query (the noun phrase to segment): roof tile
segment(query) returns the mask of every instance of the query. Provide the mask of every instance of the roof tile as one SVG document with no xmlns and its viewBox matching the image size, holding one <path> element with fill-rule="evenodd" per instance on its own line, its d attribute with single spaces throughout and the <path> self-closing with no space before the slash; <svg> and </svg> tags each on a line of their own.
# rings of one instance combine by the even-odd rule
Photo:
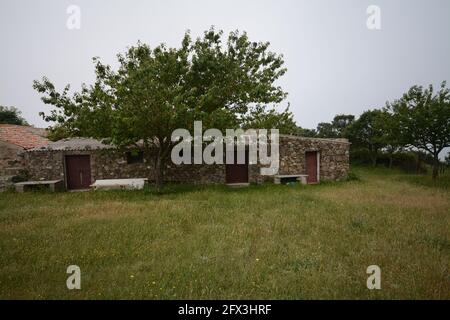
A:
<svg viewBox="0 0 450 320">
<path fill-rule="evenodd" d="M 25 149 L 30 149 L 47 145 L 49 141 L 46 137 L 46 133 L 45 129 L 37 128 L 29 126 L 24 126 L 8 124 L 0 124 L 0 140 L 5 141 L 12 144 L 17 145 Z"/>
</svg>

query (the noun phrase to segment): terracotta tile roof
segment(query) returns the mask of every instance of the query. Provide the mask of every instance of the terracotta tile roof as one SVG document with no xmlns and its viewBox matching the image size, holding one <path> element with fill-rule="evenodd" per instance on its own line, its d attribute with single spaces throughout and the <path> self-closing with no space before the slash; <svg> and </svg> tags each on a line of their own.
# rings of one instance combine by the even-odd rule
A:
<svg viewBox="0 0 450 320">
<path fill-rule="evenodd" d="M 17 145 L 25 149 L 30 149 L 47 145 L 49 141 L 46 137 L 46 133 L 45 129 L 30 127 L 32 126 L 25 126 L 6 124 L 0 124 L 0 140 L 5 141 L 12 144 Z"/>
</svg>

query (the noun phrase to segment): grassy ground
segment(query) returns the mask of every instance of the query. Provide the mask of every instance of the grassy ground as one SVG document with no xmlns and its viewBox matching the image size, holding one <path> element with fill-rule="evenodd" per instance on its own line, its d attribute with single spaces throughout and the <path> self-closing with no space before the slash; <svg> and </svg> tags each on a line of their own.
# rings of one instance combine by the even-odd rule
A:
<svg viewBox="0 0 450 320">
<path fill-rule="evenodd" d="M 169 188 L 165 195 L 156 195 L 150 191 L 132 192 L 117 192 L 0 194 L 0 298 L 84 298 L 213 299 L 278 299 L 343 298 L 372 299 L 429 298 L 450 299 L 450 193 L 445 186 L 420 186 L 414 178 L 382 170 L 357 169 L 358 180 L 314 186 L 257 186 L 246 189 L 232 190 L 222 187 L 194 188 L 181 187 Z M 366 286 L 366 268 L 374 263 L 382 269 L 382 290 L 369 291 Z M 72 264 L 81 266 L 81 290 L 68 291 L 66 287 L 66 267 Z"/>
</svg>

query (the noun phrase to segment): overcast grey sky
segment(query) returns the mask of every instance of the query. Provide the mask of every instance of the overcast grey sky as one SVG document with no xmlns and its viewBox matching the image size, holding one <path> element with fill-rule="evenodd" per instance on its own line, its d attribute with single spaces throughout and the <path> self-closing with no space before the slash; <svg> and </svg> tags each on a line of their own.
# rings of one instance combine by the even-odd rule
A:
<svg viewBox="0 0 450 320">
<path fill-rule="evenodd" d="M 320 121 L 330 121 L 336 113 L 359 114 L 367 109 L 384 106 L 385 102 L 398 97 L 414 84 L 426 85 L 430 83 L 437 85 L 443 80 L 450 80 L 450 0 L 417 1 L 407 0 L 324 0 L 320 1 L 276 0 L 173 0 L 124 1 L 99 0 L 41 1 L 0 0 L 0 105 L 17 106 L 32 125 L 47 126 L 38 115 L 39 111 L 48 110 L 32 87 L 32 81 L 46 75 L 60 88 L 69 83 L 76 90 L 82 82 L 90 83 L 94 80 L 92 57 L 99 56 L 104 62 L 115 64 L 115 55 L 140 40 L 154 46 L 162 42 L 178 47 L 185 30 L 190 29 L 193 36 L 198 36 L 212 25 L 227 32 L 237 29 L 247 31 L 252 41 L 271 41 L 271 50 L 284 55 L 288 72 L 279 83 L 289 94 L 286 103 L 290 102 L 296 120 L 301 127 L 314 128 Z M 381 7 L 381 30 L 369 30 L 366 25 L 367 17 L 366 8 L 372 4 Z M 69 30 L 66 26 L 68 6 L 74 4 L 81 8 L 81 30 Z"/>
</svg>

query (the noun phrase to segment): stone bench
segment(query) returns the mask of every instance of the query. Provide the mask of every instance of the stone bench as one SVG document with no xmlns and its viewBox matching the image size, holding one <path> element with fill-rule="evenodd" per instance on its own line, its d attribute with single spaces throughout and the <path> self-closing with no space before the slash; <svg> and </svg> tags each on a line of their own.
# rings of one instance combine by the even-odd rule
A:
<svg viewBox="0 0 450 320">
<path fill-rule="evenodd" d="M 61 180 L 49 180 L 47 181 L 31 181 L 15 183 L 14 185 L 17 192 L 23 192 L 27 190 L 25 189 L 32 189 L 39 186 L 44 186 L 48 187 L 50 191 L 54 192 L 56 191 L 63 190 L 64 188 L 63 181 Z"/>
<path fill-rule="evenodd" d="M 96 180 L 94 184 L 89 186 L 95 190 L 142 190 L 148 181 L 148 178 L 136 178 L 134 179 L 112 179 Z"/>
<path fill-rule="evenodd" d="M 296 175 L 275 175 L 274 179 L 274 183 L 277 184 L 282 184 L 284 179 L 284 181 L 289 180 L 294 180 L 299 182 L 304 185 L 308 184 L 307 183 L 307 179 L 308 175 L 300 174 Z"/>
</svg>

